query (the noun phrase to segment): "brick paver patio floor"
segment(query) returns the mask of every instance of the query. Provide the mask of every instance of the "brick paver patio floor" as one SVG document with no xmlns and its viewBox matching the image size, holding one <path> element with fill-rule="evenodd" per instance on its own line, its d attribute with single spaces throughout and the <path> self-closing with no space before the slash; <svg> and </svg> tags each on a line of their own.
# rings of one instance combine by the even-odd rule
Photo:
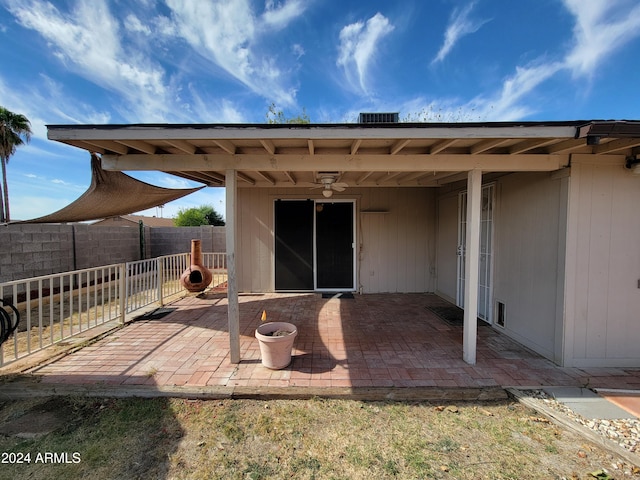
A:
<svg viewBox="0 0 640 480">
<path fill-rule="evenodd" d="M 240 297 L 241 364 L 230 364 L 226 297 L 221 294 L 206 293 L 198 297 L 190 295 L 166 307 L 176 309 L 161 319 L 135 321 L 96 342 L 32 372 L 42 377 L 42 383 L 168 386 L 343 387 L 476 387 L 558 385 L 629 389 L 640 389 L 640 369 L 607 368 L 591 369 L 563 368 L 532 352 L 490 326 L 478 326 L 477 365 L 469 365 L 462 360 L 462 328 L 449 325 L 429 310 L 429 306 L 447 304 L 437 296 L 425 294 L 387 294 L 357 295 L 352 299 L 324 298 L 319 294 L 247 294 Z M 259 347 L 253 333 L 264 309 L 268 320 L 295 323 L 299 332 L 294 345 L 293 360 L 289 367 L 276 372 L 261 366 Z"/>
</svg>

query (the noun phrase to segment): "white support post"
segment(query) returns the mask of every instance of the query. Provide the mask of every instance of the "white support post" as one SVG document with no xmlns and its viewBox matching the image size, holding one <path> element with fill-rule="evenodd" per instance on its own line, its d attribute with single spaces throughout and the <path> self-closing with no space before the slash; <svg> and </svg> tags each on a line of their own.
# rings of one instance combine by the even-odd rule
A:
<svg viewBox="0 0 640 480">
<path fill-rule="evenodd" d="M 236 267 L 236 242 L 237 220 L 236 215 L 237 193 L 237 170 L 230 169 L 225 171 L 226 203 L 226 245 L 227 267 L 227 278 L 228 318 L 230 349 L 230 362 L 236 364 L 240 362 L 239 307 Z"/>
<path fill-rule="evenodd" d="M 463 346 L 463 360 L 473 366 L 476 362 L 477 331 L 478 296 L 480 250 L 480 230 L 482 179 L 482 171 L 474 169 L 468 172 L 467 209 L 467 216 L 466 223 L 467 227 L 465 253 L 465 276 Z"/>
</svg>

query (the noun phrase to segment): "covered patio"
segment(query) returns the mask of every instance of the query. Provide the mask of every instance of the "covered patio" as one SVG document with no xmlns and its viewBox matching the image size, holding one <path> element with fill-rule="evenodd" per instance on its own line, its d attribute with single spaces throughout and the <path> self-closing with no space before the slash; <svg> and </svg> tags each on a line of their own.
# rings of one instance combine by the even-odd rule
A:
<svg viewBox="0 0 640 480">
<path fill-rule="evenodd" d="M 226 190 L 226 238 L 228 303 L 220 302 L 226 309 L 230 363 L 239 365 L 220 381 L 250 382 L 255 371 L 256 345 L 246 329 L 258 319 L 245 311 L 270 299 L 273 293 L 306 292 L 314 298 L 321 292 L 348 291 L 366 295 L 367 303 L 378 294 L 435 294 L 464 308 L 463 325 L 447 336 L 431 328 L 412 357 L 394 343 L 416 339 L 411 330 L 424 313 L 407 318 L 408 333 L 390 335 L 372 310 L 340 306 L 339 331 L 325 330 L 324 303 L 305 307 L 313 313 L 311 346 L 304 335 L 297 339 L 298 355 L 287 379 L 270 372 L 267 380 L 285 383 L 320 381 L 376 383 L 377 367 L 404 377 L 392 381 L 480 383 L 492 377 L 490 384 L 539 383 L 552 380 L 529 378 L 521 371 L 535 370 L 511 361 L 512 343 L 499 355 L 486 346 L 507 336 L 559 365 L 575 367 L 612 367 L 615 376 L 621 367 L 638 367 L 637 241 L 640 231 L 634 222 L 640 158 L 640 122 L 632 121 L 499 122 L 444 124 L 361 121 L 356 124 L 218 124 L 48 125 L 48 138 L 101 155 L 101 168 L 110 171 L 159 171 Z M 499 332 L 482 332 L 475 321 L 479 315 Z M 309 365 L 304 358 L 309 354 L 327 356 L 322 362 Z M 379 358 L 368 363 L 369 342 L 374 342 Z M 277 319 L 282 308 L 297 308 L 287 300 L 273 311 Z M 441 359 L 444 371 L 423 366 Z M 402 364 L 391 364 L 384 355 L 403 358 Z M 343 339 L 334 353 L 331 341 L 335 336 Z M 501 358 L 505 366 L 487 373 Z M 250 302 L 238 296 L 257 293 Z M 399 315 L 390 310 L 395 325 Z M 367 366 L 360 374 L 358 361 Z"/>
<path fill-rule="evenodd" d="M 117 387 L 121 392 L 131 388 L 165 389 L 170 388 L 201 393 L 223 388 L 259 392 L 268 387 L 295 387 L 352 391 L 358 388 L 403 388 L 407 387 L 477 389 L 512 386 L 587 386 L 594 388 L 640 389 L 640 369 L 605 368 L 593 369 L 563 368 L 529 350 L 498 331 L 479 322 L 477 363 L 471 366 L 460 357 L 463 328 L 446 321 L 433 311 L 439 307 L 452 305 L 433 294 L 357 294 L 352 298 L 325 298 L 319 293 L 292 294 L 276 293 L 239 295 L 240 343 L 242 361 L 236 365 L 230 359 L 227 308 L 227 297 L 223 294 L 205 293 L 198 296 L 187 296 L 165 307 L 162 318 L 138 319 L 91 344 L 59 359 L 28 371 L 39 378 L 43 387 L 61 385 Z M 296 324 L 299 332 L 294 345 L 293 360 L 289 367 L 276 371 L 265 368 L 260 362 L 259 346 L 253 334 L 264 309 L 270 321 L 286 321 Z"/>
</svg>

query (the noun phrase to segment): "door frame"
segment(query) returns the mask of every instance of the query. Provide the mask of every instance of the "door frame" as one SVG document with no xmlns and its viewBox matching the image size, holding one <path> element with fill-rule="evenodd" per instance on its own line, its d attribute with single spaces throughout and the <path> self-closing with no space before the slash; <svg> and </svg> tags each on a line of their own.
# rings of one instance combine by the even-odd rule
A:
<svg viewBox="0 0 640 480">
<path fill-rule="evenodd" d="M 357 243 L 356 216 L 356 201 L 353 199 L 314 199 L 314 217 L 313 222 L 314 230 L 313 234 L 314 274 L 314 291 L 323 292 L 333 292 L 356 291 L 357 279 L 357 267 L 356 260 L 357 262 L 356 247 Z M 350 288 L 318 288 L 318 275 L 317 252 L 316 216 L 317 210 L 317 206 L 322 203 L 352 203 L 352 263 L 353 267 L 352 284 Z"/>
<path fill-rule="evenodd" d="M 483 309 L 478 308 L 478 317 L 491 325 L 494 313 L 493 302 L 494 268 L 495 246 L 495 220 L 496 198 L 496 182 L 482 185 L 481 199 L 484 199 L 485 191 L 489 191 L 490 215 L 487 220 L 481 219 L 481 235 L 487 235 L 484 240 L 489 247 L 484 254 L 480 249 L 480 262 L 484 256 L 486 262 L 485 275 L 481 277 L 479 271 L 478 300 L 479 305 L 483 295 L 485 302 Z M 465 266 L 466 258 L 465 252 L 466 238 L 466 224 L 467 190 L 458 193 L 458 238 L 456 267 L 457 271 L 456 282 L 456 305 L 464 309 Z M 489 226 L 488 232 L 483 232 L 482 225 L 485 221 Z M 485 294 L 482 293 L 482 288 L 486 288 Z M 483 237 L 480 241 L 482 247 Z"/>
<path fill-rule="evenodd" d="M 357 200 L 352 198 L 319 198 L 299 197 L 276 197 L 273 201 L 273 216 L 274 220 L 273 227 L 273 269 L 272 274 L 274 291 L 285 292 L 291 291 L 302 292 L 307 292 L 311 290 L 275 290 L 275 243 L 276 239 L 275 224 L 275 213 L 276 203 L 278 200 L 289 201 L 313 201 L 313 268 L 314 292 L 355 292 L 357 289 L 357 279 L 358 269 L 357 262 L 358 260 L 356 248 L 357 244 Z M 318 288 L 318 280 L 317 276 L 318 272 L 317 255 L 316 208 L 320 203 L 348 203 L 352 204 L 352 257 L 353 271 L 352 286 L 348 288 Z"/>
</svg>

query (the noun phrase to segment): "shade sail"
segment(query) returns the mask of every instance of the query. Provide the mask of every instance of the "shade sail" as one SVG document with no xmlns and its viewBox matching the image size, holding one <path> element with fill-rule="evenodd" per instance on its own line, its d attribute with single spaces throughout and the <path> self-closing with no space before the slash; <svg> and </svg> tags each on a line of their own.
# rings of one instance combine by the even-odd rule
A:
<svg viewBox="0 0 640 480">
<path fill-rule="evenodd" d="M 101 168 L 101 159 L 95 154 L 91 154 L 91 162 L 92 176 L 91 185 L 85 193 L 71 204 L 52 214 L 29 220 L 14 223 L 61 223 L 87 221 L 129 214 L 164 204 L 190 194 L 205 187 L 200 187 L 188 189 L 169 189 L 155 186 L 138 180 L 118 171 L 106 171 Z"/>
</svg>

